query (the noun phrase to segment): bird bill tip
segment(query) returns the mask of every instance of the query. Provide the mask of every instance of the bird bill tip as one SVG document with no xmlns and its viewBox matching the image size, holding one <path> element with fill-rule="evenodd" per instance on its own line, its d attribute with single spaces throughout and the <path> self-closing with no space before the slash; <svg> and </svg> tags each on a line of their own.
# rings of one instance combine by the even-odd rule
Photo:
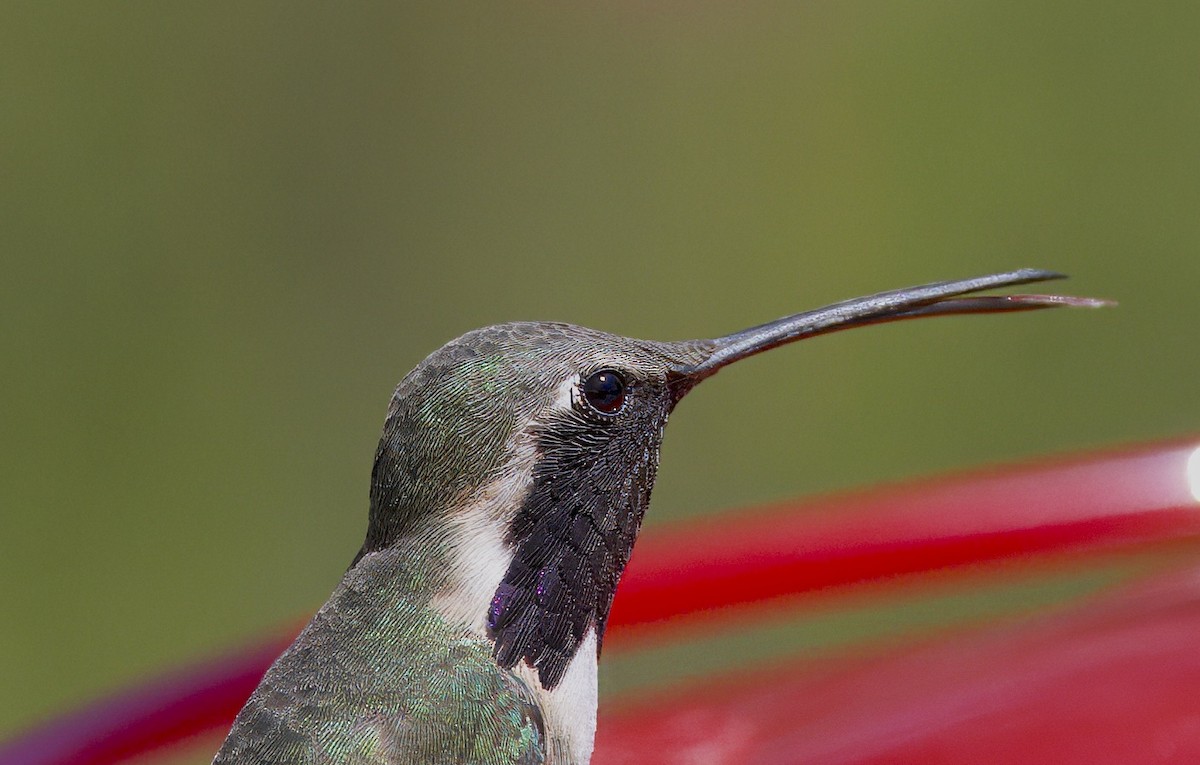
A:
<svg viewBox="0 0 1200 765">
<path fill-rule="evenodd" d="M 1114 307 L 1118 305 L 1117 301 L 1099 298 L 1050 294 L 1019 294 L 1015 295 L 999 296 L 1004 300 L 1025 306 L 1034 307 L 1057 307 L 1088 308 L 1094 309 L 1099 308 Z"/>
</svg>

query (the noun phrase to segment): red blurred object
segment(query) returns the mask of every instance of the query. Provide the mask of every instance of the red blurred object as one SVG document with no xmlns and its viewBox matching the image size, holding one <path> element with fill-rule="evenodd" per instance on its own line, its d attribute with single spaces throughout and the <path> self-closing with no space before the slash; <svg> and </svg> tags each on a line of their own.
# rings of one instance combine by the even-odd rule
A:
<svg viewBox="0 0 1200 765">
<path fill-rule="evenodd" d="M 294 636 L 290 635 L 285 639 L 276 639 L 235 652 L 218 659 L 191 665 L 44 723 L 0 748 L 0 765 L 104 765 L 123 762 L 150 751 L 181 742 L 198 735 L 228 727 L 271 663 L 290 643 Z"/>
<path fill-rule="evenodd" d="M 1200 762 L 1200 703 L 1194 690 L 1200 677 L 1200 652 L 1191 647 L 1200 631 L 1200 572 L 1160 581 L 1151 589 L 1092 604 L 1069 618 L 1047 620 L 866 662 L 783 668 L 741 683 L 720 682 L 602 718 L 595 763 L 656 761 L 721 763 L 1080 762 Z M 646 532 L 640 540 L 611 615 L 605 648 L 618 649 L 632 635 L 669 637 L 682 617 L 837 586 L 968 564 L 1069 552 L 1129 549 L 1167 542 L 1200 541 L 1200 437 L 1120 451 L 727 516 L 706 523 Z M 197 665 L 50 721 L 0 748 L 0 765 L 105 765 L 226 726 L 284 643 L 274 640 L 214 662 Z"/>
<path fill-rule="evenodd" d="M 1152 542 L 1200 538 L 1200 512 L 1187 475 L 1188 460 L 1200 446 L 1198 439 L 975 473 L 959 477 L 845 495 L 724 516 L 708 524 L 646 532 L 638 542 L 608 622 L 615 628 L 606 647 L 621 639 L 621 626 L 647 625 L 724 606 L 749 604 L 796 593 L 961 565 L 1054 553 L 1110 550 Z"/>
<path fill-rule="evenodd" d="M 1200 566 L 1095 601 L 1070 613 L 930 644 L 875 659 L 773 668 L 731 681 L 713 682 L 647 698 L 601 718 L 593 765 L 675 764 L 806 765 L 962 764 L 1053 763 L 1057 765 L 1124 765 L 1150 763 L 1200 764 Z"/>
</svg>

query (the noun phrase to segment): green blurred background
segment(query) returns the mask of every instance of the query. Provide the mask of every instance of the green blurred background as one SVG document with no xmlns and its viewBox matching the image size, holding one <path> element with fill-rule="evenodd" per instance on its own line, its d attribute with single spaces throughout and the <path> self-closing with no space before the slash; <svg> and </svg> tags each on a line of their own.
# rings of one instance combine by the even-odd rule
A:
<svg viewBox="0 0 1200 765">
<path fill-rule="evenodd" d="M 337 8 L 285 3 L 8 3 L 0 30 L 0 349 L 0 524 L 0 738 L 44 715 L 190 658 L 211 654 L 301 615 L 324 600 L 362 539 L 371 456 L 392 386 L 428 352 L 470 327 L 514 319 L 558 319 L 663 340 L 722 333 L 797 310 L 887 288 L 1025 266 L 1053 267 L 1075 277 L 1058 289 L 1119 299 L 1121 308 L 911 323 L 824 338 L 728 369 L 680 407 L 669 431 L 650 525 L 785 498 L 1016 458 L 1196 431 L 1200 262 L 1200 5 L 1190 2 L 923 2 L 519 3 Z"/>
</svg>

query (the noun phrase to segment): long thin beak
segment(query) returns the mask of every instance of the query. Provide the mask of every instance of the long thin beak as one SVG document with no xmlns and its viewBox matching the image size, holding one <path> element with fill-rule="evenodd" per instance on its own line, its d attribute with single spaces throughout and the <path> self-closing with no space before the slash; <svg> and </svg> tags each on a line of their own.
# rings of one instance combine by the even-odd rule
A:
<svg viewBox="0 0 1200 765">
<path fill-rule="evenodd" d="M 1013 312 L 1064 306 L 1077 307 L 1100 307 L 1113 304 L 1109 301 L 1090 298 L 1050 295 L 961 296 L 996 288 L 1066 278 L 1063 274 L 1039 269 L 1024 269 L 1015 271 L 956 281 L 948 281 L 884 292 L 841 302 L 825 307 L 797 314 L 712 340 L 715 350 L 702 362 L 675 370 L 676 374 L 688 381 L 690 387 L 731 363 L 793 341 L 850 328 L 906 319 L 958 314 Z"/>
</svg>

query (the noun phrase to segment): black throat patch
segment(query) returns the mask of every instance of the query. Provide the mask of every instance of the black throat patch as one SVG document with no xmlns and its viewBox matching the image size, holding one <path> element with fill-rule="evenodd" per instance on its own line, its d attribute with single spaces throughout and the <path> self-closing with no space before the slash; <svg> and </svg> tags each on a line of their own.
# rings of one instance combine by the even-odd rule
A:
<svg viewBox="0 0 1200 765">
<path fill-rule="evenodd" d="M 562 416 L 538 434 L 541 457 L 534 471 L 532 488 L 509 529 L 508 540 L 515 555 L 492 600 L 487 617 L 488 629 L 495 641 L 494 657 L 506 670 L 523 661 L 536 668 L 541 685 L 549 691 L 559 683 L 591 627 L 595 629 L 598 650 L 618 582 L 627 563 L 647 505 L 657 469 L 662 430 L 665 423 L 634 417 L 622 422 L 605 422 L 575 413 Z"/>
</svg>

